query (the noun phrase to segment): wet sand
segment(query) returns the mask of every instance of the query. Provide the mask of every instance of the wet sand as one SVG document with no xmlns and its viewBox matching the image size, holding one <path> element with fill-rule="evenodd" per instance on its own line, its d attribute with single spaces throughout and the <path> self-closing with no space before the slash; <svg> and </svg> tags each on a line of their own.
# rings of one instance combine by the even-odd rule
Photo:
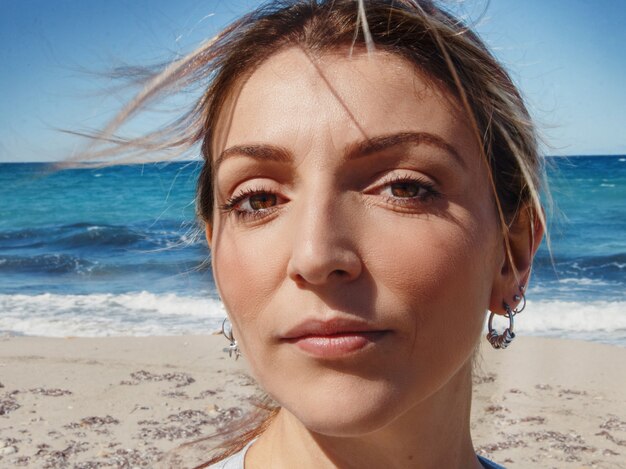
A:
<svg viewBox="0 0 626 469">
<path fill-rule="evenodd" d="M 72 338 L 0 337 L 0 467 L 59 468 L 123 468 L 171 466 L 173 450 L 182 443 L 212 434 L 227 426 L 244 420 L 259 397 L 256 387 L 246 373 L 244 360 L 235 361 L 222 351 L 228 343 L 220 335 L 135 338 Z M 478 452 L 509 468 L 626 468 L 626 348 L 576 341 L 520 337 L 504 352 L 483 347 L 476 371 L 472 431 Z"/>
</svg>

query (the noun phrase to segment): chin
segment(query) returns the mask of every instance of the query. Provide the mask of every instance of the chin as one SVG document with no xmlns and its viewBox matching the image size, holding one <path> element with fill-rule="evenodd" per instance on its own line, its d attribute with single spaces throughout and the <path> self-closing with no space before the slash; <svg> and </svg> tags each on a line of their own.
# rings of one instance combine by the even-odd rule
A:
<svg viewBox="0 0 626 469">
<path fill-rule="evenodd" d="M 280 404 L 310 431 L 327 436 L 346 437 L 353 437 L 365 435 L 382 429 L 396 418 L 402 412 L 398 393 L 388 385 L 368 383 L 354 384 L 345 389 L 340 387 L 328 388 L 314 387 L 298 394 L 294 399 L 277 399 Z"/>
</svg>

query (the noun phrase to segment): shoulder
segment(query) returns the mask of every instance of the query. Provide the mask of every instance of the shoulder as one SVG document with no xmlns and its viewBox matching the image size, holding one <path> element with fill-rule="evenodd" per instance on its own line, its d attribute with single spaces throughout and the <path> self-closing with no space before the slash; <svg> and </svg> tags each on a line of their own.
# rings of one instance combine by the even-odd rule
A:
<svg viewBox="0 0 626 469">
<path fill-rule="evenodd" d="M 491 461 L 483 457 L 479 456 L 478 457 L 478 458 L 484 469 L 506 469 L 502 466 Z"/>
</svg>

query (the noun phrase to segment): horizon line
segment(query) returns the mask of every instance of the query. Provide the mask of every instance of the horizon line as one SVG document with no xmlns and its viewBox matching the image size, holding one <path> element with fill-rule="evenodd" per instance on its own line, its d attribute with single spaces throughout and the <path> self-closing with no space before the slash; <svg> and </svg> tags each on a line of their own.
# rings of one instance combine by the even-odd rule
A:
<svg viewBox="0 0 626 469">
<path fill-rule="evenodd" d="M 84 167 L 82 168 L 80 162 L 72 162 L 78 166 L 68 169 L 78 169 L 98 168 L 98 164 L 110 166 L 120 166 L 141 165 L 154 164 L 187 163 L 202 162 L 204 161 L 199 158 L 195 159 L 173 160 L 152 161 L 119 163 L 105 162 L 107 161 L 85 163 Z M 626 157 L 626 153 L 611 153 L 609 154 L 599 153 L 597 154 L 575 154 L 563 155 L 559 154 L 549 155 L 542 155 L 547 158 L 567 158 L 590 157 Z M 4 161 L 0 160 L 0 164 L 50 164 L 50 165 L 67 163 L 67 160 L 41 160 L 19 161 Z"/>
</svg>

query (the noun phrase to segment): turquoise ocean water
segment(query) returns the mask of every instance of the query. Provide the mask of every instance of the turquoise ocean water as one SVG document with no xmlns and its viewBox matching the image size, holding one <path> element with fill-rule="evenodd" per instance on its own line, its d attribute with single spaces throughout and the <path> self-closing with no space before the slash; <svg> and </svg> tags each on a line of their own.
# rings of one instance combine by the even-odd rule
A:
<svg viewBox="0 0 626 469">
<path fill-rule="evenodd" d="M 60 336 L 153 335 L 210 332 L 220 327 L 222 316 L 214 287 L 207 247 L 194 222 L 194 185 L 199 168 L 196 162 L 144 166 L 140 165 L 48 172 L 45 164 L 0 164 L 0 331 L 29 335 Z M 584 339 L 626 346 L 626 156 L 551 158 L 549 177 L 556 209 L 552 221 L 552 260 L 545 246 L 540 249 L 528 294 L 528 307 L 516 320 L 517 333 Z"/>
</svg>

